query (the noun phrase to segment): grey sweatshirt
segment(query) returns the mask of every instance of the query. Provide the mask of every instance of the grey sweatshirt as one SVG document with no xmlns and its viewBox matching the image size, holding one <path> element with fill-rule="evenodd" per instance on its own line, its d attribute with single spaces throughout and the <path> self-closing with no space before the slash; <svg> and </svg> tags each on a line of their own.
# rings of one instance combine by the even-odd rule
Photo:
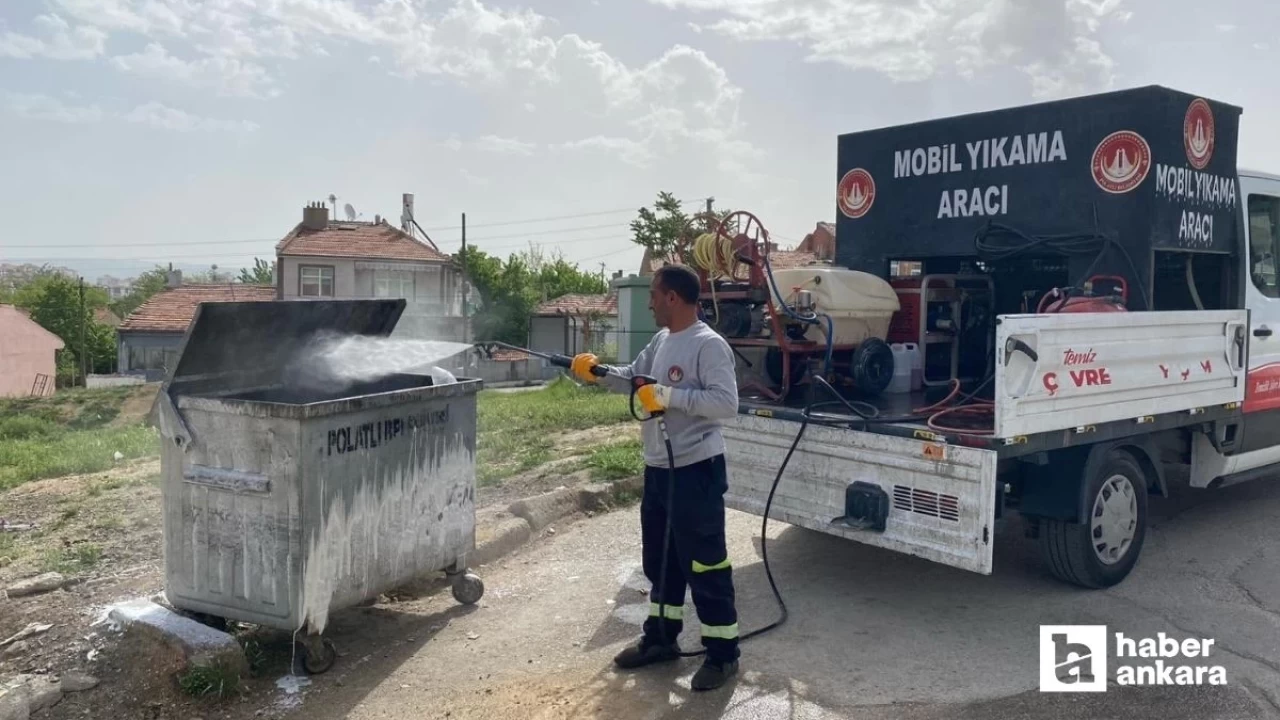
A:
<svg viewBox="0 0 1280 720">
<path fill-rule="evenodd" d="M 637 374 L 652 376 L 661 384 L 672 388 L 665 418 L 673 448 L 676 468 L 708 459 L 724 452 L 725 444 L 720 430 L 722 421 L 733 418 L 739 408 L 734 356 L 727 342 L 705 323 L 699 321 L 676 334 L 662 328 L 629 366 L 615 365 L 616 373 L 600 379 L 601 384 L 617 392 L 630 393 L 630 378 Z M 655 420 L 643 423 L 642 434 L 645 463 L 650 466 L 667 468 L 668 460 L 664 443 Z M 638 398 L 635 410 L 643 416 Z"/>
</svg>

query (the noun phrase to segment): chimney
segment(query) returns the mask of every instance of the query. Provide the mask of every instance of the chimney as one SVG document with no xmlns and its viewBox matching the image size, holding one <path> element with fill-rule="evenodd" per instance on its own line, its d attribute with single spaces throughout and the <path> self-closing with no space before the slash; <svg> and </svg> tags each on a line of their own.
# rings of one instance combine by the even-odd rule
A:
<svg viewBox="0 0 1280 720">
<path fill-rule="evenodd" d="M 166 283 L 167 287 L 172 288 L 180 287 L 182 284 L 182 272 L 180 269 L 176 270 L 170 269 L 167 274 L 167 281 Z"/>
<path fill-rule="evenodd" d="M 326 228 L 328 224 L 328 218 L 329 208 L 322 202 L 309 203 L 304 209 L 303 219 L 302 223 L 304 227 L 312 230 L 322 230 Z"/>
</svg>

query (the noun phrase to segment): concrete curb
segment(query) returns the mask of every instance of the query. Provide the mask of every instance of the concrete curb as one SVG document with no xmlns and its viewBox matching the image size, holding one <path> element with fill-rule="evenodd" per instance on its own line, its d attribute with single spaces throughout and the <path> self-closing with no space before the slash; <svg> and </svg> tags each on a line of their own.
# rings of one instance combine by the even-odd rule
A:
<svg viewBox="0 0 1280 720">
<path fill-rule="evenodd" d="M 526 520 L 514 517 L 498 519 L 492 526 L 477 526 L 477 544 L 475 550 L 468 559 L 468 564 L 476 566 L 485 565 L 503 557 L 527 543 L 532 537 L 531 527 Z"/>
<path fill-rule="evenodd" d="M 639 476 L 612 482 L 560 489 L 514 502 L 508 508 L 509 516 L 500 512 L 491 522 L 478 519 L 476 548 L 468 558 L 468 565 L 478 567 L 500 560 L 538 537 L 546 529 L 572 515 L 584 513 L 589 516 L 621 507 L 638 498 L 643 488 L 643 478 Z"/>
<path fill-rule="evenodd" d="M 563 488 L 545 494 L 516 501 L 509 506 L 508 511 L 513 515 L 526 521 L 533 532 L 539 532 L 558 520 L 580 509 L 578 489 Z"/>
</svg>

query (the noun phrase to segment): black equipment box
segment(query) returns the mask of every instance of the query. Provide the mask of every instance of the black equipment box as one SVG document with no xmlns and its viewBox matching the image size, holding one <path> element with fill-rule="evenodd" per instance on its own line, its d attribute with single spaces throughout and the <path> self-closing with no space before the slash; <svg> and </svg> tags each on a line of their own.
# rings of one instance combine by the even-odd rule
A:
<svg viewBox="0 0 1280 720">
<path fill-rule="evenodd" d="M 1237 253 L 1239 190 L 1237 176 L 1238 107 L 1157 86 L 1133 89 L 846 134 L 838 137 L 837 264 L 887 277 L 889 261 L 978 256 L 974 239 L 996 227 L 1007 236 L 1109 237 L 1106 253 L 1071 255 L 1068 266 L 1071 283 L 1083 282 L 1082 273 L 1126 276 L 1130 285 L 1130 310 L 1149 309 L 1155 251 Z"/>
</svg>

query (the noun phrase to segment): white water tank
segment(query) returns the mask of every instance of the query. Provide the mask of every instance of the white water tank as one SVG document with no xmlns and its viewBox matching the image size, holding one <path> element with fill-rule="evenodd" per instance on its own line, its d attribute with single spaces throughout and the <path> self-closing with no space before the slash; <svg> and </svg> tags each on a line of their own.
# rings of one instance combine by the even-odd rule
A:
<svg viewBox="0 0 1280 720">
<path fill-rule="evenodd" d="M 871 336 L 882 340 L 886 337 L 893 314 L 900 309 L 898 297 L 893 287 L 885 280 L 869 273 L 831 266 L 809 266 L 800 268 L 773 269 L 773 275 L 777 291 L 788 307 L 794 307 L 798 290 L 807 290 L 811 293 L 817 314 L 830 316 L 833 321 L 835 344 L 857 345 Z M 825 321 L 822 330 L 812 325 L 806 332 L 806 340 L 825 343 Z M 775 293 L 773 302 L 778 303 L 779 299 Z"/>
</svg>

